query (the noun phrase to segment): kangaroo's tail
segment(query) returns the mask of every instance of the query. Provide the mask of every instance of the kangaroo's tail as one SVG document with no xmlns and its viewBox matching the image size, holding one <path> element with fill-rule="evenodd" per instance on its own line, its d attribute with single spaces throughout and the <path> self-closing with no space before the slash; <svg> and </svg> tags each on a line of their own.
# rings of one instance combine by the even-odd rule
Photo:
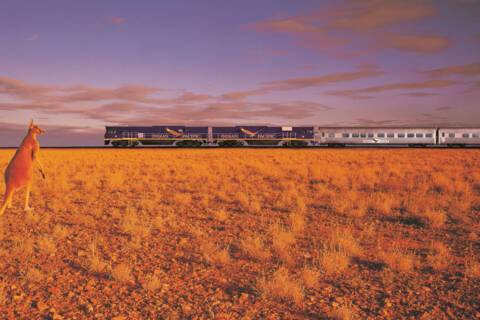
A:
<svg viewBox="0 0 480 320">
<path fill-rule="evenodd" d="M 4 197 L 3 203 L 0 209 L 0 216 L 2 216 L 6 208 L 11 201 L 14 191 L 14 189 L 9 186 L 7 185 Z"/>
</svg>

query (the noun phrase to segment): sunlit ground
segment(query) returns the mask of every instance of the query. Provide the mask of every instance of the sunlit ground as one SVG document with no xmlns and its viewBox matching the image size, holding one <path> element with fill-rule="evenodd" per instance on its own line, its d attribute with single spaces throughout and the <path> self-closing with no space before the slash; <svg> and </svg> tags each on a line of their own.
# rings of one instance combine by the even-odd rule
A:
<svg viewBox="0 0 480 320">
<path fill-rule="evenodd" d="M 44 317 L 56 319 L 110 318 L 125 319 L 228 319 L 232 318 L 305 319 L 331 318 L 340 319 L 388 318 L 471 319 L 480 317 L 480 160 L 480 150 L 363 149 L 331 150 L 238 149 L 200 150 L 43 150 L 40 155 L 47 175 L 46 181 L 36 174 L 31 201 L 34 213 L 23 213 L 23 191 L 15 195 L 14 208 L 8 209 L 0 220 L 0 314 L 7 318 L 38 319 Z M 0 168 L 5 168 L 14 150 L 0 150 Z"/>
</svg>

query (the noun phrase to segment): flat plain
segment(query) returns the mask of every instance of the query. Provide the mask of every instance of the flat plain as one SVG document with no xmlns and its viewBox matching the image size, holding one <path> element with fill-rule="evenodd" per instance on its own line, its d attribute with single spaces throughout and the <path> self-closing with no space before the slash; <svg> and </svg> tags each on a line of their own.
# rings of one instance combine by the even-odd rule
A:
<svg viewBox="0 0 480 320">
<path fill-rule="evenodd" d="M 0 218 L 0 318 L 11 319 L 396 319 L 480 319 L 480 150 L 384 149 L 199 149 L 65 150 L 45 149 L 40 154 L 47 176 L 45 181 L 36 173 L 31 200 L 32 212 L 23 212 L 23 191 L 14 196 L 14 206 Z M 5 168 L 15 150 L 0 150 L 0 169 Z"/>
</svg>

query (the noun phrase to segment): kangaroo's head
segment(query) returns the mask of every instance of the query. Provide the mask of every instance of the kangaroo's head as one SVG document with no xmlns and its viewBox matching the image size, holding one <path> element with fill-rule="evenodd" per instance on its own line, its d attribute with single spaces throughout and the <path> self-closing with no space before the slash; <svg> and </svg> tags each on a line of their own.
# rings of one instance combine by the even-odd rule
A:
<svg viewBox="0 0 480 320">
<path fill-rule="evenodd" d="M 45 133 L 45 130 L 41 129 L 40 127 L 35 124 L 34 123 L 32 119 L 29 126 L 29 132 L 31 132 L 35 134 L 41 135 Z"/>
</svg>

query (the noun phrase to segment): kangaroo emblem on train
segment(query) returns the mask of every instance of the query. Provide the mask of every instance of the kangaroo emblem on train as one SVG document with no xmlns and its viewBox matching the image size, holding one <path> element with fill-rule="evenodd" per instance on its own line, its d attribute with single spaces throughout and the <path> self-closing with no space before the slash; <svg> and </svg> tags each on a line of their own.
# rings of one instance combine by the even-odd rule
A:
<svg viewBox="0 0 480 320">
<path fill-rule="evenodd" d="M 168 132 L 168 133 L 176 138 L 182 137 L 183 136 L 183 132 L 174 130 L 167 127 L 167 128 L 164 129 Z"/>
<path fill-rule="evenodd" d="M 43 168 L 38 158 L 40 147 L 39 143 L 37 139 L 37 135 L 41 135 L 46 132 L 38 126 L 31 120 L 27 134 L 20 145 L 7 167 L 4 175 L 6 187 L 3 204 L 0 209 L 0 216 L 4 214 L 5 209 L 11 207 L 12 199 L 15 192 L 24 187 L 26 187 L 26 193 L 24 207 L 25 212 L 33 210 L 29 205 L 29 200 L 32 182 L 33 182 L 33 169 L 35 162 L 38 166 L 38 168 L 43 178 L 45 179 L 45 174 Z"/>
<path fill-rule="evenodd" d="M 252 137 L 258 134 L 261 130 L 255 131 L 257 132 L 251 131 L 249 130 L 244 128 L 240 128 L 241 131 L 247 135 L 247 136 Z"/>
</svg>

